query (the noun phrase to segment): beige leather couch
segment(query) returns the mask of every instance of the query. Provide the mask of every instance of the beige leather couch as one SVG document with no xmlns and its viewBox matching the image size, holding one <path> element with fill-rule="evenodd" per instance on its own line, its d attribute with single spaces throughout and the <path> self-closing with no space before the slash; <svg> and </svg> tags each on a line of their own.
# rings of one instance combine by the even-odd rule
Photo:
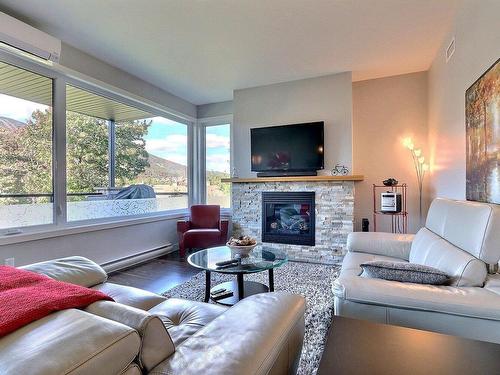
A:
<svg viewBox="0 0 500 375">
<path fill-rule="evenodd" d="M 124 374 L 128 375 L 149 374 L 187 375 L 192 374 L 290 374 L 296 372 L 304 335 L 304 300 L 301 296 L 282 293 L 265 293 L 246 298 L 231 308 L 211 304 L 164 297 L 138 289 L 106 282 L 107 276 L 103 269 L 86 258 L 72 257 L 22 267 L 56 279 L 100 290 L 113 297 L 116 302 L 104 301 L 96 302 L 84 310 L 70 309 L 54 313 L 28 325 L 0 339 L 0 375 L 15 374 L 45 375 L 62 374 Z"/>
<path fill-rule="evenodd" d="M 348 239 L 348 253 L 344 260 L 340 277 L 334 282 L 333 289 L 335 297 L 335 314 L 350 317 L 434 331 L 476 339 L 500 343 L 500 274 L 488 274 L 488 264 L 493 270 L 500 259 L 500 206 L 442 199 L 436 199 L 431 204 L 425 226 L 415 235 L 408 235 L 384 233 L 352 233 Z M 452 279 L 448 286 L 421 285 L 360 277 L 360 264 L 372 260 L 404 261 L 432 266 L 446 272 Z"/>
</svg>

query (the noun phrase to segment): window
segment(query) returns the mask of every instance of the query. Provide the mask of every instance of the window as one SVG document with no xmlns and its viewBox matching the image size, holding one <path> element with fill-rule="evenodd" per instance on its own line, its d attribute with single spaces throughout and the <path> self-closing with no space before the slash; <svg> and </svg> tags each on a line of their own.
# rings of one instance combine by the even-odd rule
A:
<svg viewBox="0 0 500 375">
<path fill-rule="evenodd" d="M 95 94 L 72 86 L 67 86 L 67 114 L 66 118 L 67 136 L 67 211 L 68 221 L 72 221 L 146 214 L 156 212 L 186 208 L 188 204 L 187 161 L 187 126 Z"/>
<path fill-rule="evenodd" d="M 189 202 L 189 176 L 199 177 L 203 170 L 188 170 L 188 148 L 196 147 L 196 153 L 203 145 L 195 144 L 190 122 L 183 123 L 169 120 L 170 114 L 160 108 L 79 80 L 37 62 L 0 50 L 0 236 L 40 230 L 65 228 L 66 224 L 81 225 L 80 221 L 111 219 L 118 221 L 123 217 L 151 215 L 155 213 L 187 209 Z M 197 183 L 192 199 L 201 200 L 199 192 L 204 186 Z M 66 157 L 56 161 L 56 157 L 65 152 Z M 221 198 L 220 191 L 215 196 Z M 65 90 L 66 98 L 61 95 Z"/>
<path fill-rule="evenodd" d="M 231 206 L 230 184 L 220 181 L 224 178 L 230 178 L 230 124 L 222 124 L 224 125 L 205 126 L 205 141 L 206 179 L 206 198 L 207 204 L 216 204 L 226 208 Z"/>
<path fill-rule="evenodd" d="M 50 224 L 54 222 L 53 207 L 52 136 L 53 131 L 52 118 L 52 79 L 31 72 L 5 63 L 0 62 L 0 229 L 14 228 L 38 225 Z"/>
<path fill-rule="evenodd" d="M 122 122 L 116 124 L 116 180 L 119 186 L 126 186 L 132 184 L 144 184 L 152 187 L 156 196 L 156 211 L 161 211 L 188 208 L 187 150 L 187 126 L 162 117 L 154 117 L 133 122 Z"/>
</svg>

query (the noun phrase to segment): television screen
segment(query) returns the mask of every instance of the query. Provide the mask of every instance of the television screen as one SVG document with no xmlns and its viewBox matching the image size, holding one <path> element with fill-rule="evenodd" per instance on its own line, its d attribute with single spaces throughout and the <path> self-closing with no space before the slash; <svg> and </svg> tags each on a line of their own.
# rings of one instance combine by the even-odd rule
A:
<svg viewBox="0 0 500 375">
<path fill-rule="evenodd" d="M 251 129 L 251 157 L 252 171 L 258 172 L 281 171 L 316 171 L 324 168 L 324 122 L 310 122 L 312 123 L 295 124 L 291 125 L 256 128 Z"/>
</svg>

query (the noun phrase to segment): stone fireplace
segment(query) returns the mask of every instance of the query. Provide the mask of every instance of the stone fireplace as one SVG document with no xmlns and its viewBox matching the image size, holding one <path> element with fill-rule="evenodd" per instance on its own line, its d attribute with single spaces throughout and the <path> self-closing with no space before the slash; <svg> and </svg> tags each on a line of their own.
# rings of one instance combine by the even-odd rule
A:
<svg viewBox="0 0 500 375">
<path fill-rule="evenodd" d="M 315 192 L 262 192 L 262 242 L 315 246 Z"/>
<path fill-rule="evenodd" d="M 347 235 L 353 230 L 354 198 L 354 180 L 328 179 L 324 175 L 307 179 L 298 177 L 298 181 L 277 180 L 263 178 L 245 179 L 232 179 L 232 220 L 234 236 L 245 235 L 251 236 L 271 247 L 278 247 L 286 251 L 290 259 L 311 262 L 330 263 L 337 263 L 341 261 L 346 251 L 346 245 Z M 289 201 L 278 201 L 283 197 L 282 193 L 292 194 L 299 193 L 297 197 L 305 198 L 300 194 L 313 195 L 313 209 L 306 209 L 305 202 Z M 286 228 L 291 228 L 295 234 L 302 234 L 306 231 L 314 231 L 313 236 L 309 243 L 293 242 Z M 266 197 L 272 197 L 274 202 L 264 203 Z"/>
</svg>

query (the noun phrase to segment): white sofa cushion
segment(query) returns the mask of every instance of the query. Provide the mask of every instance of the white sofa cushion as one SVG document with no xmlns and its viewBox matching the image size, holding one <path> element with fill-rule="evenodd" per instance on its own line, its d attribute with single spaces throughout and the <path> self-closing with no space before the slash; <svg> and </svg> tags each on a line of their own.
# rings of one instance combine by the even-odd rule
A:
<svg viewBox="0 0 500 375">
<path fill-rule="evenodd" d="M 53 279 L 78 285 L 85 287 L 91 287 L 97 284 L 104 283 L 107 279 L 107 275 L 103 268 L 94 262 L 84 257 L 78 256 L 73 256 L 64 258 L 56 259 L 32 264 L 20 267 L 20 268 L 41 274 L 43 274 Z"/>
<path fill-rule="evenodd" d="M 489 264 L 496 264 L 500 259 L 500 232 L 498 229 L 500 226 L 500 206 L 474 202 L 462 201 L 457 201 L 439 198 L 434 200 L 430 206 L 426 222 L 426 227 L 452 244 Z"/>
<path fill-rule="evenodd" d="M 422 228 L 417 234 L 412 244 L 409 260 L 411 263 L 415 263 L 433 267 L 447 274 L 452 280 L 450 284 L 454 286 L 483 286 L 487 273 L 486 264 L 465 251 L 464 251 L 445 240 L 426 228 Z"/>
<path fill-rule="evenodd" d="M 166 300 L 166 298 L 162 296 L 145 290 L 123 285 L 116 284 L 108 282 L 101 284 L 95 285 L 92 289 L 98 290 L 110 296 L 115 302 L 144 310 L 148 310 Z"/>
<path fill-rule="evenodd" d="M 139 352 L 141 343 L 138 333 L 131 327 L 75 309 L 68 309 L 56 312 L 29 324 L 5 336 L 0 339 L 0 374 L 6 375 L 25 374 L 49 375 L 58 374 L 100 375 L 119 374 L 132 362 Z"/>
<path fill-rule="evenodd" d="M 333 291 L 336 297 L 341 298 L 348 301 L 407 309 L 430 311 L 485 319 L 500 320 L 500 302 L 497 294 L 484 288 L 470 287 L 457 288 L 450 286 L 438 286 L 397 282 L 378 279 L 370 279 L 357 276 L 342 276 L 333 282 Z"/>
<path fill-rule="evenodd" d="M 374 254 L 389 256 L 404 260 L 408 260 L 412 242 L 414 238 L 414 234 L 397 234 L 381 232 L 353 232 L 349 234 L 347 241 L 347 247 L 348 251 L 364 252 Z"/>
</svg>

